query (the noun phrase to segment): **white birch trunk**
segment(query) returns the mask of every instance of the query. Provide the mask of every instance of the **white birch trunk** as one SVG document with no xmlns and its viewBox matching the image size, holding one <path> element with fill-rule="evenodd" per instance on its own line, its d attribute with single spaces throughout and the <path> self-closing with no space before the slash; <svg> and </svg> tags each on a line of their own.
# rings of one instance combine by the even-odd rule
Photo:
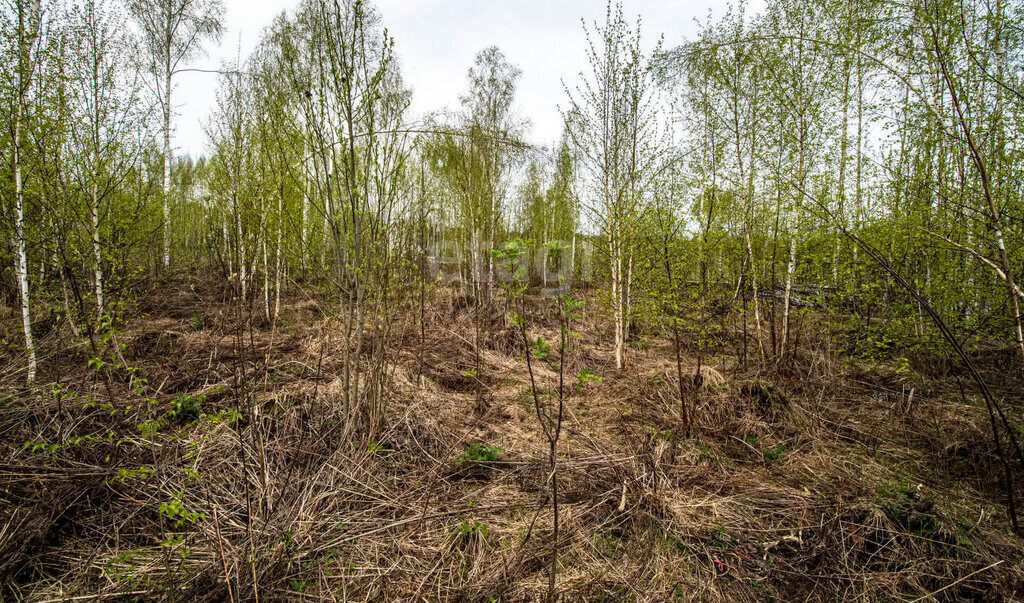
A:
<svg viewBox="0 0 1024 603">
<path fill-rule="evenodd" d="M 29 9 L 29 31 L 25 30 L 24 14 L 19 10 L 17 83 L 12 142 L 12 168 L 14 181 L 15 205 L 15 221 L 16 273 L 21 299 L 22 327 L 24 332 L 27 360 L 26 382 L 30 385 L 36 380 L 36 353 L 31 327 L 30 294 L 25 219 L 21 153 L 21 130 L 27 102 L 26 96 L 34 67 L 31 45 L 39 24 L 40 16 L 40 4 L 36 0 Z"/>
<path fill-rule="evenodd" d="M 94 283 L 98 317 L 105 313 L 102 261 L 102 250 L 100 238 L 99 223 L 99 202 L 97 188 L 94 183 L 90 188 L 91 197 L 90 201 L 91 223 L 91 233 L 94 261 Z"/>
<path fill-rule="evenodd" d="M 163 199 L 163 267 L 168 268 L 170 264 L 170 255 L 171 221 L 169 200 L 170 194 L 171 154 L 171 80 L 170 57 L 168 53 L 168 62 L 165 80 L 164 111 L 163 118 L 163 179 L 162 183 Z"/>
<path fill-rule="evenodd" d="M 22 96 L 17 102 L 14 129 L 12 164 L 14 174 L 15 196 L 16 240 L 16 248 L 17 258 L 16 269 L 21 297 L 22 324 L 25 340 L 27 359 L 27 373 L 26 380 L 28 384 L 34 383 L 36 374 L 36 356 L 33 336 L 31 330 L 30 295 L 28 275 L 28 264 L 26 244 L 23 190 L 20 145 L 21 123 L 24 99 Z"/>
</svg>

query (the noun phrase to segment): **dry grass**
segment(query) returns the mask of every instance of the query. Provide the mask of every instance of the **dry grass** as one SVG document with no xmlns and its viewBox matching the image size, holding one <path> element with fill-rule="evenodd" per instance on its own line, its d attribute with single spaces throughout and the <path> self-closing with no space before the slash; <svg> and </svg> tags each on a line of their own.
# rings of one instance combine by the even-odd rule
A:
<svg viewBox="0 0 1024 603">
<path fill-rule="evenodd" d="M 11 600 L 58 600 L 74 596 L 223 601 L 260 600 L 536 600 L 544 596 L 552 532 L 545 456 L 516 339 L 505 332 L 497 311 L 476 378 L 464 374 L 474 364 L 472 314 L 452 296 L 431 306 L 421 377 L 417 329 L 397 330 L 383 430 L 372 439 L 344 437 L 339 334 L 328 309 L 306 300 L 289 303 L 276 333 L 257 321 L 239 356 L 238 331 L 222 291 L 178 288 L 142 302 L 153 318 L 135 321 L 121 336 L 130 364 L 142 368 L 156 405 L 130 394 L 124 374 L 113 375 L 113 397 L 96 371 L 85 370 L 85 352 L 63 351 L 62 382 L 73 394 L 60 400 L 46 390 L 25 390 L 7 382 L 0 413 L 0 589 Z M 569 397 L 560 459 L 561 517 L 558 590 L 563 600 L 703 601 L 1014 600 L 1024 586 L 1021 540 L 1009 534 L 983 414 L 934 383 L 909 401 L 906 384 L 876 368 L 874 382 L 841 370 L 839 361 L 806 351 L 786 371 L 760 372 L 723 353 L 704 362 L 702 387 L 685 386 L 694 411 L 694 438 L 681 440 L 672 433 L 680 423 L 674 356 L 666 341 L 651 337 L 650 345 L 630 352 L 631 369 L 617 376 L 598 310 L 588 309 L 580 348 L 566 360 L 574 373 L 586 367 L 604 379 Z M 172 399 L 205 394 L 200 418 L 165 420 Z M 533 332 L 558 340 L 550 301 L 537 301 L 530 317 Z M 473 441 L 502 446 L 499 461 L 455 463 Z M 243 373 L 250 400 L 237 423 L 211 418 L 240 404 L 234 376 Z M 160 509 L 177 498 L 185 511 L 205 514 L 179 526 Z M 555 388 L 557 357 L 536 366 L 541 388 Z M 149 434 L 138 426 L 163 416 L 165 426 Z M 687 357 L 684 374 L 696 372 L 696 359 Z M 198 313 L 206 326 L 194 332 L 190 325 Z M 476 388 L 481 386 L 486 404 L 478 407 Z M 34 451 L 28 442 L 59 446 Z"/>
</svg>

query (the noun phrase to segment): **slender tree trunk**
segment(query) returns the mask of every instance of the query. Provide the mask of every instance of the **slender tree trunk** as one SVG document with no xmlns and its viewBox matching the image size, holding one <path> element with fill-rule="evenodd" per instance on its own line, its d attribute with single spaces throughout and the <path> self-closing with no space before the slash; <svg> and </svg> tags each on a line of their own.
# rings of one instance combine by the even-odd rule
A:
<svg viewBox="0 0 1024 603">
<path fill-rule="evenodd" d="M 787 343 L 789 339 L 791 328 L 790 321 L 791 315 L 792 292 L 797 256 L 798 239 L 800 228 L 802 197 L 805 181 L 805 126 L 801 118 L 799 133 L 799 149 L 797 181 L 799 187 L 791 216 L 792 228 L 785 286 L 782 333 L 780 351 L 782 357 L 787 356 Z"/>
<path fill-rule="evenodd" d="M 21 300 L 22 326 L 25 339 L 27 362 L 26 382 L 30 385 L 34 383 L 36 375 L 36 353 L 31 327 L 30 292 L 29 282 L 26 232 L 21 149 L 23 120 L 27 103 L 27 94 L 35 66 L 32 51 L 33 40 L 38 33 L 41 5 L 37 0 L 28 6 L 28 23 L 25 22 L 25 7 L 19 4 L 16 8 L 19 20 L 18 27 L 18 57 L 16 83 L 17 87 L 12 128 L 12 168 L 14 181 L 15 205 L 15 218 L 16 276 L 18 281 Z"/>
<path fill-rule="evenodd" d="M 40 256 L 39 285 L 45 287 L 47 272 L 47 265 L 49 260 L 47 250 L 48 252 L 47 245 L 43 241 L 40 251 Z M 47 232 L 52 232 L 53 228 L 52 219 L 47 219 Z M 40 198 L 41 206 L 45 208 L 46 202 L 45 193 L 41 193 Z"/>
<path fill-rule="evenodd" d="M 97 310 L 97 315 L 102 316 L 105 310 L 104 299 L 104 293 L 102 261 L 102 252 L 100 236 L 99 221 L 99 202 L 97 188 L 94 183 L 90 188 L 91 235 L 94 259 L 94 281 Z"/>
<path fill-rule="evenodd" d="M 664 261 L 669 287 L 673 302 L 671 319 L 672 323 L 674 352 L 678 385 L 678 394 L 680 406 L 681 417 L 683 424 L 683 437 L 689 438 L 691 430 L 690 421 L 686 400 L 683 376 L 681 342 L 677 314 L 679 310 L 678 293 L 672 268 L 668 245 L 668 234 L 663 237 L 663 247 Z M 674 435 L 673 441 L 676 439 Z"/>
<path fill-rule="evenodd" d="M 30 296 L 28 273 L 28 264 L 25 225 L 25 220 L 21 157 L 21 125 L 24 101 L 24 95 L 20 94 L 16 104 L 16 112 L 13 126 L 14 130 L 13 140 L 12 167 L 14 176 L 15 200 L 17 271 L 17 276 L 21 298 L 22 325 L 24 334 L 27 358 L 27 373 L 26 380 L 28 384 L 34 383 L 36 374 L 36 358 L 35 347 L 31 327 Z"/>
<path fill-rule="evenodd" d="M 1024 371 L 1024 319 L 1021 314 L 1021 304 L 1016 292 L 1013 268 L 1006 248 L 1000 212 L 991 178 L 990 168 L 976 142 L 971 128 L 962 106 L 961 100 L 955 87 L 936 37 L 935 44 L 935 51 L 941 67 L 959 123 L 965 135 L 971 155 L 981 181 L 990 221 L 990 225 L 996 238 L 998 252 L 1004 275 L 1003 279 L 1007 288 L 1011 303 L 1010 307 L 1018 353 L 1018 361 L 1020 370 Z"/>
<path fill-rule="evenodd" d="M 609 246 L 611 266 L 611 291 L 614 309 L 614 340 L 616 369 L 620 371 L 624 368 L 624 333 L 623 322 L 624 310 L 621 273 L 622 269 L 621 251 L 618 247 L 619 238 L 612 234 L 613 225 L 609 225 Z M 611 215 L 608 220 L 612 220 Z"/>
<path fill-rule="evenodd" d="M 569 278 L 566 285 L 567 288 L 571 287 L 575 276 L 575 268 L 576 246 L 577 239 L 576 234 L 576 226 L 574 223 L 573 228 L 573 232 L 571 246 L 571 250 L 569 266 Z"/>
<path fill-rule="evenodd" d="M 282 260 L 283 224 L 284 224 L 283 215 L 283 203 L 284 191 L 282 183 L 278 203 L 278 212 L 277 237 L 275 249 L 275 280 L 274 284 L 275 298 L 273 317 L 276 325 L 276 323 L 280 308 L 281 286 Z M 304 203 L 303 209 L 306 207 Z"/>
<path fill-rule="evenodd" d="M 263 270 L 263 292 L 264 310 L 265 318 L 269 321 L 271 317 L 270 311 L 269 276 L 269 269 L 266 225 L 262 230 L 262 240 L 261 244 L 262 248 Z"/>
<path fill-rule="evenodd" d="M 627 257 L 627 270 L 624 285 L 624 297 L 623 338 L 625 342 L 629 342 L 630 338 L 631 306 L 631 290 L 633 267 L 633 254 L 631 250 Z"/>
<path fill-rule="evenodd" d="M 241 301 L 245 303 L 247 299 L 247 285 L 246 254 L 240 209 L 238 203 L 238 192 L 236 189 L 233 193 L 235 239 L 237 270 L 239 280 Z"/>
<path fill-rule="evenodd" d="M 167 69 L 165 79 L 165 86 L 163 122 L 163 175 L 162 188 L 163 218 L 163 268 L 168 268 L 170 264 L 171 226 L 170 204 L 171 176 L 171 114 L 172 110 L 171 103 L 171 85 L 172 81 L 171 74 L 170 55 L 168 50 L 167 61 Z"/>
<path fill-rule="evenodd" d="M 782 330 L 780 349 L 780 355 L 786 356 L 788 337 L 789 339 L 792 296 L 792 289 L 795 272 L 796 263 L 797 241 L 796 231 L 791 234 L 789 256 L 785 284 Z M 794 224 L 798 221 L 799 217 L 798 213 L 794 211 Z"/>
<path fill-rule="evenodd" d="M 841 121 L 841 136 L 839 154 L 839 169 L 837 197 L 838 201 L 838 218 L 844 221 L 846 213 L 846 172 L 848 137 L 849 103 L 850 71 L 848 64 L 845 70 L 845 76 L 843 90 Z M 841 235 L 837 228 L 835 235 L 835 242 L 833 252 L 832 268 L 833 286 L 839 286 L 839 264 Z"/>
<path fill-rule="evenodd" d="M 310 189 L 309 158 L 307 158 L 308 148 L 307 142 L 304 137 L 303 156 L 303 195 L 301 211 L 300 238 L 300 267 L 303 273 L 306 271 L 306 248 L 308 237 L 308 210 L 310 202 Z"/>
<path fill-rule="evenodd" d="M 755 128 L 757 104 L 757 89 L 755 85 L 750 106 L 751 110 L 750 119 L 751 124 L 750 141 L 750 158 L 749 173 L 745 173 L 739 119 L 739 80 L 734 84 L 734 127 L 736 138 L 736 151 L 740 182 L 746 182 L 743 189 L 744 203 L 743 227 L 746 250 L 748 269 L 750 276 L 755 324 L 755 329 L 762 367 L 766 359 L 760 313 L 760 308 L 756 265 L 752 242 L 750 221 L 753 208 L 754 186 L 754 178 L 755 170 L 754 165 L 756 138 Z M 746 317 L 743 324 L 746 329 Z M 743 349 L 746 350 L 746 342 Z"/>
<path fill-rule="evenodd" d="M 547 272 L 547 265 L 548 251 L 546 243 L 546 234 L 542 234 L 542 251 L 541 249 L 542 257 L 542 277 L 543 287 L 546 288 L 548 283 Z"/>
</svg>

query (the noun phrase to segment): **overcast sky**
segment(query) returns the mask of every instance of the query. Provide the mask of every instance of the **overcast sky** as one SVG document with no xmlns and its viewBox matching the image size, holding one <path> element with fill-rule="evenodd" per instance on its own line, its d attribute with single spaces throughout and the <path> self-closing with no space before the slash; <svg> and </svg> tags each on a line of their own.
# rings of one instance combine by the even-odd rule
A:
<svg viewBox="0 0 1024 603">
<path fill-rule="evenodd" d="M 585 41 L 580 19 L 604 21 L 606 3 L 602 0 L 375 0 L 388 30 L 393 35 L 404 78 L 414 91 L 408 122 L 429 111 L 459 107 L 458 94 L 464 89 L 466 73 L 479 49 L 496 44 L 523 72 L 517 94 L 516 112 L 533 123 L 530 138 L 536 144 L 553 145 L 561 133 L 561 118 L 558 107 L 566 103 L 563 80 L 572 86 L 586 66 Z M 623 0 L 625 17 L 632 22 L 640 15 L 645 46 L 650 49 L 662 35 L 668 48 L 696 35 L 696 19 L 706 20 L 711 11 L 718 17 L 724 10 L 724 3 L 711 0 Z M 243 59 L 258 41 L 261 31 L 281 10 L 293 10 L 299 0 L 227 0 L 226 32 L 219 46 L 209 48 L 209 57 L 195 62 L 194 67 L 215 68 L 225 61 L 234 61 L 240 47 Z M 206 137 L 203 126 L 214 104 L 217 80 L 214 74 L 190 72 L 180 74 L 175 93 L 176 119 L 175 152 L 199 155 L 206 152 Z"/>
</svg>

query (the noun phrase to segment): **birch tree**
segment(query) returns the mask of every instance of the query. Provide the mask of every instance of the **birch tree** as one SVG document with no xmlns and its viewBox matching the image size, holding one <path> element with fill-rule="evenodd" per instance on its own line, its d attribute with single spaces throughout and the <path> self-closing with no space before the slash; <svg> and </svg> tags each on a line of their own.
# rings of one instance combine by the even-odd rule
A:
<svg viewBox="0 0 1024 603">
<path fill-rule="evenodd" d="M 592 29 L 585 27 L 589 73 L 580 75 L 581 82 L 571 89 L 566 86 L 569 99 L 566 117 L 573 146 L 585 174 L 592 211 L 600 222 L 608 260 L 614 329 L 614 353 L 617 370 L 624 369 L 631 293 L 633 228 L 642 204 L 643 184 L 640 179 L 642 169 L 648 162 L 646 145 L 650 139 L 650 73 L 647 60 L 640 46 L 639 24 L 633 29 L 625 19 L 621 5 L 608 2 L 605 25 L 595 25 Z"/>
<path fill-rule="evenodd" d="M 9 104 L 7 120 L 10 139 L 10 162 L 13 184 L 15 271 L 20 296 L 21 318 L 27 361 L 26 382 L 32 385 L 36 376 L 36 350 L 32 332 L 31 300 L 27 240 L 26 207 L 26 178 L 25 167 L 28 144 L 26 135 L 31 117 L 30 104 L 30 91 L 41 61 L 43 37 L 42 33 L 43 9 L 41 0 L 13 0 L 4 9 L 4 37 L 8 44 L 9 59 L 8 78 L 11 88 L 8 95 Z"/>
<path fill-rule="evenodd" d="M 487 239 L 486 248 L 477 255 L 486 255 L 487 269 L 482 279 L 489 294 L 494 272 L 494 259 L 491 252 L 495 247 L 496 230 L 501 219 L 503 198 L 505 194 L 503 178 L 509 166 L 508 160 L 514 148 L 505 144 L 505 140 L 515 135 L 518 125 L 511 112 L 517 84 L 522 74 L 522 70 L 510 63 L 497 46 L 490 46 L 477 53 L 473 65 L 468 72 L 468 90 L 461 98 L 466 115 L 468 130 L 479 130 L 474 151 L 480 162 L 483 179 L 480 183 L 485 203 L 479 223 L 484 232 L 474 233 L 477 248 L 481 247 L 483 236 Z"/>
<path fill-rule="evenodd" d="M 171 142 L 173 110 L 172 97 L 175 76 L 185 70 L 188 62 L 203 54 L 203 44 L 208 41 L 218 41 L 222 32 L 222 22 L 225 8 L 222 0 L 128 0 L 129 10 L 140 26 L 148 68 L 152 77 L 152 88 L 162 110 L 163 158 L 163 267 L 169 267 L 171 249 L 171 212 L 170 208 L 171 174 Z"/>
<path fill-rule="evenodd" d="M 133 69 L 129 54 L 132 49 L 132 42 L 123 27 L 124 17 L 115 6 L 104 5 L 95 0 L 88 0 L 73 8 L 71 19 L 74 29 L 70 80 L 75 126 L 69 130 L 72 139 L 73 165 L 79 189 L 87 200 L 89 220 L 88 224 L 93 256 L 93 284 L 98 316 L 104 314 L 104 245 L 101 232 L 101 223 L 104 213 L 103 205 L 121 186 L 140 155 L 139 140 L 144 121 L 140 76 Z"/>
</svg>

